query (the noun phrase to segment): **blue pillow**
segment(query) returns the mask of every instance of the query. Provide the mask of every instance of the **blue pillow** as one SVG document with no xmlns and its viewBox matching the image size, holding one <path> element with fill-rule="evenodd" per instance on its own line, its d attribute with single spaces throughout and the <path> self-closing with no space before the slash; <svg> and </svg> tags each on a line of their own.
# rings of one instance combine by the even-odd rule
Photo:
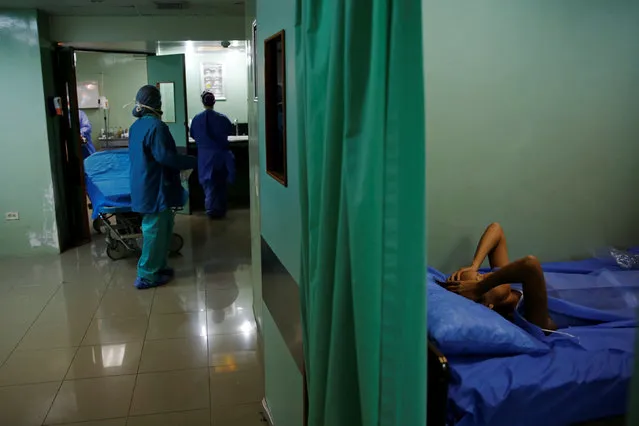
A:
<svg viewBox="0 0 639 426">
<path fill-rule="evenodd" d="M 480 304 L 448 291 L 434 281 L 442 279 L 442 274 L 429 268 L 427 283 L 427 307 L 428 331 L 430 338 L 436 342 L 440 350 L 446 355 L 504 355 L 544 353 L 549 351 L 549 347 L 519 327 L 510 322 L 495 312 Z"/>
</svg>

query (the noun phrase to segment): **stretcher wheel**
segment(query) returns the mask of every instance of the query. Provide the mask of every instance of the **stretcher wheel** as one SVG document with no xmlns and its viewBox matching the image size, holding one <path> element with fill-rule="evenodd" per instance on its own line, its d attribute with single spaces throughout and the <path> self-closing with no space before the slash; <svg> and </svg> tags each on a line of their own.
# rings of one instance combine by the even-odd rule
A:
<svg viewBox="0 0 639 426">
<path fill-rule="evenodd" d="M 173 233 L 172 236 L 169 250 L 170 254 L 178 254 L 182 248 L 184 244 L 184 241 L 182 236 L 176 233 Z"/>
<path fill-rule="evenodd" d="M 113 244 L 108 244 L 106 252 L 108 257 L 113 260 L 119 260 L 125 258 L 129 254 L 129 250 L 124 245 L 121 241 L 117 241 Z"/>
<path fill-rule="evenodd" d="M 92 226 L 95 232 L 99 234 L 103 233 L 101 228 L 103 224 L 102 219 L 98 218 L 92 222 Z"/>
</svg>

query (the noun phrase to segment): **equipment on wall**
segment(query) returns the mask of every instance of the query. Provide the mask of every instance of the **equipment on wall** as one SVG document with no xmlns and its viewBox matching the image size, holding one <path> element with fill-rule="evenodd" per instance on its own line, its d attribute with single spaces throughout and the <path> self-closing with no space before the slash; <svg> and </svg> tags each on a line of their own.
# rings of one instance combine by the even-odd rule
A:
<svg viewBox="0 0 639 426">
<path fill-rule="evenodd" d="M 57 96 L 57 97 L 50 96 L 47 103 L 48 105 L 49 112 L 51 116 L 62 116 L 63 114 L 62 104 L 61 97 Z"/>
<path fill-rule="evenodd" d="M 104 96 L 100 96 L 98 99 L 98 105 L 100 109 L 107 110 L 109 109 L 109 104 L 108 99 Z"/>
<path fill-rule="evenodd" d="M 103 113 L 104 127 L 101 129 L 100 138 L 101 139 L 105 140 L 105 146 L 108 147 L 109 145 L 109 141 L 110 135 L 108 123 L 109 119 L 109 103 L 108 99 L 104 96 L 100 96 L 98 99 L 98 107 Z"/>
</svg>

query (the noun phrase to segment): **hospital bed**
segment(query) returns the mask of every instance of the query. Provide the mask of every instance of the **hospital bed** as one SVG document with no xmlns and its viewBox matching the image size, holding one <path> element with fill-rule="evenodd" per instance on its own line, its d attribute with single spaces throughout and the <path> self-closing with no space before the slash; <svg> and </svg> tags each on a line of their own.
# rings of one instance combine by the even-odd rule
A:
<svg viewBox="0 0 639 426">
<path fill-rule="evenodd" d="M 85 179 L 86 189 L 93 208 L 92 218 L 95 231 L 106 230 L 106 255 L 113 260 L 118 260 L 138 252 L 142 246 L 141 216 L 131 211 L 131 201 L 129 177 L 130 166 L 128 149 L 95 152 L 84 160 Z M 169 251 L 173 254 L 178 254 L 183 246 L 183 239 L 179 234 L 173 233 Z"/>
<path fill-rule="evenodd" d="M 557 324 L 559 333 L 545 333 L 523 319 L 520 308 L 515 316 L 516 325 L 499 318 L 517 329 L 509 329 L 503 322 L 492 324 L 493 318 L 484 315 L 488 309 L 444 290 L 436 283 L 447 278 L 439 271 L 429 267 L 427 280 L 428 294 L 428 425 L 442 426 L 447 425 L 467 426 L 590 425 L 604 426 L 622 425 L 627 408 L 629 384 L 634 363 L 634 340 L 637 329 L 636 313 L 639 297 L 639 271 L 622 270 L 611 261 L 591 259 L 585 261 L 544 264 L 551 315 Z M 527 334 L 516 337 L 521 341 L 509 347 L 505 335 L 518 330 Z M 484 323 L 485 329 L 474 327 L 479 323 Z"/>
</svg>

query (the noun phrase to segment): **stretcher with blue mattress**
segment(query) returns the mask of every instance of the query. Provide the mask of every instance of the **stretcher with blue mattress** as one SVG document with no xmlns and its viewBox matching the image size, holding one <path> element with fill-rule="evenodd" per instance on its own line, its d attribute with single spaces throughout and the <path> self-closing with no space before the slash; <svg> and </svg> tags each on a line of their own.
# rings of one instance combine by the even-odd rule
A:
<svg viewBox="0 0 639 426">
<path fill-rule="evenodd" d="M 504 346 L 505 332 L 495 337 L 502 324 L 485 327 L 484 335 L 460 350 L 449 341 L 436 341 L 434 335 L 445 336 L 438 328 L 459 320 L 455 306 L 461 297 L 441 289 L 437 283 L 447 277 L 430 267 L 427 279 L 428 294 L 429 364 L 429 424 L 468 426 L 492 425 L 496 426 L 533 425 L 563 426 L 603 420 L 602 424 L 622 424 L 622 417 L 627 411 L 628 391 L 634 363 L 634 343 L 637 326 L 636 310 L 639 305 L 639 271 L 623 270 L 611 261 L 592 259 L 585 261 L 545 264 L 550 315 L 559 327 L 556 333 L 546 333 L 526 321 L 521 314 L 521 306 L 515 316 L 515 322 L 526 336 L 542 346 Z M 452 303 L 448 311 L 433 308 L 435 303 Z M 458 322 L 445 331 L 457 333 L 464 325 Z M 478 319 L 463 322 L 475 328 Z M 469 329 L 469 337 L 478 331 Z M 453 354 L 447 353 L 446 347 L 452 348 Z M 490 339 L 494 345 L 488 349 Z M 481 309 L 488 309 L 476 304 Z"/>
<path fill-rule="evenodd" d="M 127 148 L 94 153 L 84 160 L 85 179 L 86 189 L 93 208 L 92 216 L 94 230 L 99 231 L 106 230 L 106 254 L 113 260 L 121 259 L 139 251 L 142 246 L 141 216 L 131 211 L 130 176 L 130 162 Z M 170 253 L 175 254 L 179 253 L 183 245 L 183 239 L 179 234 L 174 233 L 171 240 Z"/>
</svg>

